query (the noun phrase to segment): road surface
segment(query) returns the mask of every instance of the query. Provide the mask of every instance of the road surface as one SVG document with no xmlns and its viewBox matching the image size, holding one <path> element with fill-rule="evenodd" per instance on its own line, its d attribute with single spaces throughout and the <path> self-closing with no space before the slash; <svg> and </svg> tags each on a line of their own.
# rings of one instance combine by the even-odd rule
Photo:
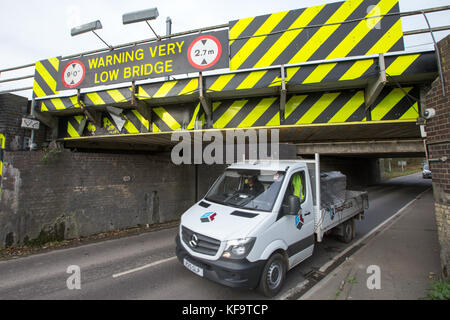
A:
<svg viewBox="0 0 450 320">
<path fill-rule="evenodd" d="M 72 248 L 65 249 L 7 261 L 0 262 L 0 299 L 166 299 L 171 300 L 184 299 L 200 300 L 213 299 L 263 299 L 261 295 L 251 290 L 233 289 L 202 279 L 185 268 L 175 257 L 175 247 L 174 240 L 177 230 L 173 228 L 154 232 Z M 393 179 L 387 182 L 368 188 L 370 209 L 366 213 L 366 219 L 356 222 L 357 239 L 362 237 L 388 218 L 421 193 L 431 187 L 431 180 L 424 180 L 419 173 L 409 176 Z M 323 242 L 316 246 L 313 256 L 296 267 L 288 273 L 285 285 L 278 298 L 284 297 L 323 265 L 349 246 L 338 241 L 332 237 L 326 237 Z M 81 276 L 81 290 L 68 290 L 66 282 L 71 275 L 67 273 L 67 268 L 72 265 L 80 266 Z"/>
</svg>

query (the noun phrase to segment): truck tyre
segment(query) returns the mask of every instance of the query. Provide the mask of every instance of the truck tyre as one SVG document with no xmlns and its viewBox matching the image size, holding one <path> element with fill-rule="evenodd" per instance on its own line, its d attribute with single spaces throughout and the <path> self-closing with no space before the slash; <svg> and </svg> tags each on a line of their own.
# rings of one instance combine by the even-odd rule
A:
<svg viewBox="0 0 450 320">
<path fill-rule="evenodd" d="M 354 223 L 353 219 L 350 219 L 343 223 L 343 234 L 344 235 L 340 236 L 340 241 L 344 242 L 345 243 L 349 243 L 353 240 L 354 236 Z"/>
<path fill-rule="evenodd" d="M 264 295 L 268 297 L 273 297 L 278 294 L 282 287 L 283 286 L 286 275 L 287 268 L 284 256 L 278 253 L 275 253 L 270 257 L 265 266 L 261 275 L 259 286 L 258 290 Z"/>
</svg>

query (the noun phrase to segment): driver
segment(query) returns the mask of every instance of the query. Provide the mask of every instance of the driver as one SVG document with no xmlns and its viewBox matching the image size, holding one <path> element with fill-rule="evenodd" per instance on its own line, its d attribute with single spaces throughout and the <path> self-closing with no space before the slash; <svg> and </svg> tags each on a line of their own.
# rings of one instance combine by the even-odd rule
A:
<svg viewBox="0 0 450 320">
<path fill-rule="evenodd" d="M 264 187 L 261 182 L 256 178 L 258 177 L 252 176 L 254 177 L 249 177 L 247 182 L 244 187 L 244 192 L 251 195 L 256 196 L 263 192 L 264 191 Z"/>
</svg>

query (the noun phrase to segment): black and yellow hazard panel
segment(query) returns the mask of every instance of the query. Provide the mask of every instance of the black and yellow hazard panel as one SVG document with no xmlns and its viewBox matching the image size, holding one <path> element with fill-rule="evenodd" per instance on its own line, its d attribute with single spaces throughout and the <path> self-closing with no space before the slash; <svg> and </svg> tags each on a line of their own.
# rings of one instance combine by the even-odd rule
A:
<svg viewBox="0 0 450 320">
<path fill-rule="evenodd" d="M 131 109 L 133 110 L 125 110 L 122 114 L 126 121 L 123 126 L 122 134 L 123 133 L 127 134 L 146 133 L 150 132 L 150 125 L 149 121 L 142 116 L 137 110 Z"/>
<path fill-rule="evenodd" d="M 255 98 L 239 100 L 227 100 L 213 103 L 213 127 L 217 129 L 230 128 L 241 128 L 265 126 L 275 126 L 280 125 L 280 114 L 279 110 L 280 102 L 278 97 L 270 97 L 266 98 Z"/>
<path fill-rule="evenodd" d="M 121 124 L 116 123 L 114 119 L 106 111 L 102 115 L 102 126 L 100 129 L 90 122 L 85 115 L 79 115 L 60 118 L 60 138 L 76 138 L 84 136 L 119 134 L 134 134 L 154 132 L 169 132 L 183 129 L 192 130 L 195 128 L 195 122 L 200 121 L 204 125 L 205 121 L 205 117 L 201 110 L 200 103 L 186 104 L 152 108 L 152 122 L 146 119 L 136 109 L 128 109 L 123 111 L 120 116 L 123 121 Z"/>
<path fill-rule="evenodd" d="M 188 79 L 176 80 L 165 82 L 156 83 L 140 85 L 138 91 L 137 97 L 140 99 L 161 98 L 187 95 L 191 95 L 198 92 L 199 87 L 198 78 L 194 78 L 192 79 Z"/>
<path fill-rule="evenodd" d="M 131 100 L 132 94 L 132 90 L 131 86 L 126 88 L 115 89 L 109 90 L 96 92 L 88 93 L 83 94 L 83 103 L 87 106 L 92 106 L 107 105 L 123 103 Z"/>
<path fill-rule="evenodd" d="M 385 88 L 371 107 L 367 109 L 365 103 L 364 90 L 322 93 L 317 93 L 301 95 L 296 95 L 289 97 L 286 103 L 284 125 L 293 125 L 328 124 L 351 122 L 407 120 L 412 120 L 417 119 L 419 114 L 418 97 L 418 90 L 412 87 L 405 88 Z"/>
<path fill-rule="evenodd" d="M 56 95 L 59 93 L 56 89 L 57 80 L 59 67 L 60 59 L 55 57 L 53 58 L 36 62 L 35 67 L 35 74 L 33 88 L 33 95 L 38 98 L 43 97 Z"/>
<path fill-rule="evenodd" d="M 263 70 L 250 72 L 234 73 L 222 75 L 218 75 L 207 77 L 205 81 L 206 92 L 211 93 L 225 91 L 255 89 L 266 88 L 272 86 L 281 86 L 280 69 L 272 69 L 270 70 Z"/>
<path fill-rule="evenodd" d="M 374 121 L 399 120 L 416 120 L 419 116 L 419 102 L 420 92 L 418 88 L 412 87 L 408 87 L 400 88 L 395 87 L 391 88 L 385 88 L 378 97 L 375 102 L 370 108 L 371 120 Z"/>
<path fill-rule="evenodd" d="M 300 63 L 309 61 L 331 59 L 363 55 L 367 55 L 404 50 L 402 26 L 400 21 L 398 0 L 350 0 L 343 2 L 331 3 L 318 6 L 248 18 L 230 22 L 230 69 L 234 70 L 265 67 L 269 66 Z"/>
<path fill-rule="evenodd" d="M 292 67 L 286 68 L 285 80 L 287 85 L 305 85 L 323 82 L 329 82 L 373 78 L 378 74 L 376 68 L 378 63 L 373 59 L 362 59 L 364 60 L 345 61 L 330 63 L 307 65 L 299 67 Z M 271 69 L 269 70 L 261 70 L 250 72 L 246 72 L 207 77 L 206 82 L 207 93 L 212 93 L 222 91 L 257 89 L 282 86 L 281 69 Z"/>
<path fill-rule="evenodd" d="M 82 101 L 85 106 L 93 106 L 110 105 L 119 104 L 124 102 L 131 101 L 132 94 L 131 87 L 126 88 L 114 89 L 96 92 L 87 93 L 83 93 L 82 97 Z M 64 110 L 80 108 L 80 105 L 77 100 L 77 96 L 68 97 L 47 99 L 45 99 L 40 101 L 40 112 L 53 111 L 62 111 Z"/>
<path fill-rule="evenodd" d="M 86 122 L 88 121 L 86 116 L 82 115 L 76 115 L 78 116 L 74 116 L 61 118 L 60 123 L 60 136 L 67 137 L 75 138 L 83 136 L 85 125 L 86 127 Z M 91 130 L 96 131 L 92 128 L 91 126 Z"/>
<path fill-rule="evenodd" d="M 285 79 L 287 86 L 293 86 L 305 85 L 308 86 L 319 83 L 374 78 L 379 74 L 378 67 L 378 59 L 369 58 L 362 59 L 329 63 L 315 64 L 286 68 Z M 258 89 L 270 87 L 281 86 L 282 81 L 280 69 L 271 69 L 267 70 L 262 70 L 210 76 L 206 78 L 205 86 L 208 93 L 239 90 Z M 397 56 L 389 56 L 385 58 L 387 76 L 395 76 L 425 73 L 433 73 L 437 70 L 435 58 L 433 51 L 428 53 L 409 54 Z"/>
<path fill-rule="evenodd" d="M 195 118 L 199 113 L 200 107 L 198 103 L 190 103 L 186 104 L 181 104 L 164 106 L 160 106 L 152 107 L 152 132 L 164 132 L 173 131 L 191 128 L 192 129 L 194 128 L 194 124 Z"/>
<path fill-rule="evenodd" d="M 437 73 L 437 64 L 436 57 L 434 51 L 431 52 L 420 53 L 395 56 L 389 56 L 385 58 L 385 62 L 386 72 L 387 76 L 404 76 L 418 74 Z"/>
</svg>

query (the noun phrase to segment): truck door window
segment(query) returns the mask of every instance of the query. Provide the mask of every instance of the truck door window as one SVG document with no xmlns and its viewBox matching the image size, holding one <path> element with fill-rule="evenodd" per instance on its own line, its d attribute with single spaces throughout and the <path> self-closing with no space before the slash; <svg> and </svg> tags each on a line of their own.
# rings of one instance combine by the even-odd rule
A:
<svg viewBox="0 0 450 320">
<path fill-rule="evenodd" d="M 303 171 L 299 171 L 301 172 L 294 173 L 291 178 L 288 185 L 284 199 L 284 204 L 287 204 L 287 200 L 290 195 L 294 195 L 300 198 L 300 202 L 302 203 L 304 202 L 306 198 L 305 179 L 305 172 Z"/>
</svg>

